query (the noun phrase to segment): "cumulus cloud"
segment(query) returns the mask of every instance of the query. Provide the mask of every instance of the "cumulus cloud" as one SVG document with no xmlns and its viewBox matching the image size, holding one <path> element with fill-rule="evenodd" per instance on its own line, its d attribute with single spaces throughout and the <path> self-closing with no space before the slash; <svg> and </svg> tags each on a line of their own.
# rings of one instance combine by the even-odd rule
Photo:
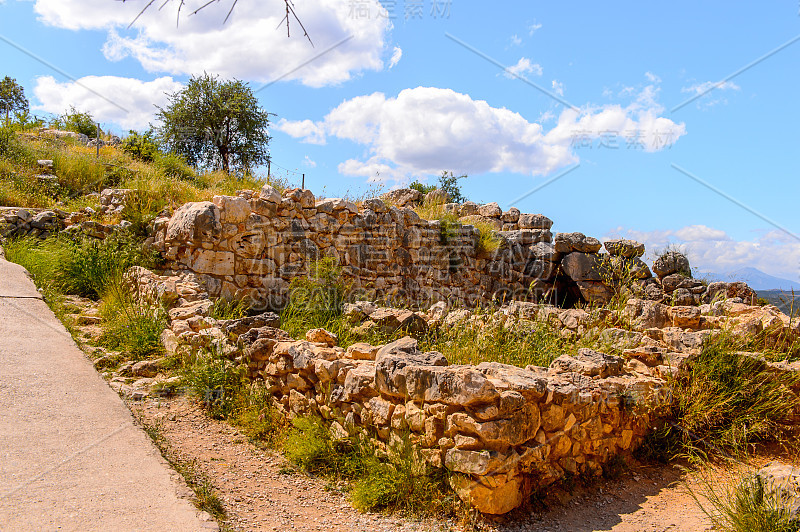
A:
<svg viewBox="0 0 800 532">
<path fill-rule="evenodd" d="M 504 74 L 507 78 L 513 79 L 518 76 L 523 78 L 528 72 L 537 76 L 541 76 L 543 72 L 542 67 L 536 63 L 532 63 L 529 58 L 522 57 L 516 64 L 505 69 Z"/>
<path fill-rule="evenodd" d="M 662 250 L 671 245 L 676 245 L 685 250 L 693 267 L 701 271 L 724 274 L 745 267 L 754 267 L 767 273 L 791 280 L 800 281 L 800 241 L 779 230 L 770 231 L 752 240 L 734 240 L 725 231 L 703 225 L 693 225 L 676 229 L 645 232 L 623 228 L 617 228 L 608 236 L 622 236 L 640 241 L 646 245 L 649 258 L 653 258 L 656 251 Z"/>
<path fill-rule="evenodd" d="M 182 84 L 169 77 L 161 77 L 149 82 L 130 78 L 111 76 L 87 76 L 74 81 L 60 82 L 50 76 L 38 77 L 33 92 L 40 103 L 34 109 L 59 114 L 73 106 L 84 112 L 90 112 L 95 119 L 103 123 L 114 123 L 125 129 L 144 129 L 153 118 L 157 110 L 156 105 L 163 107 L 168 102 L 167 94 L 176 92 L 182 88 Z"/>
<path fill-rule="evenodd" d="M 304 143 L 322 145 L 326 144 L 326 138 L 325 131 L 323 126 L 308 119 L 300 121 L 288 121 L 282 118 L 277 123 L 273 124 L 272 129 L 283 132 L 295 138 L 302 138 Z"/>
<path fill-rule="evenodd" d="M 411 178 L 439 173 L 444 169 L 467 173 L 510 172 L 528 175 L 546 175 L 579 161 L 573 149 L 577 133 L 597 139 L 608 131 L 637 132 L 645 151 L 658 151 L 666 146 L 659 139 L 662 131 L 671 131 L 674 140 L 685 134 L 685 126 L 659 116 L 660 107 L 648 107 L 637 101 L 626 107 L 615 105 L 562 111 L 555 126 L 546 132 L 540 123 L 529 121 L 521 115 L 508 109 L 492 107 L 486 102 L 452 90 L 432 87 L 419 87 L 402 91 L 394 98 L 379 92 L 347 100 L 332 110 L 320 122 L 280 120 L 276 128 L 305 142 L 321 144 L 330 136 L 364 145 L 370 150 L 365 158 L 345 161 L 339 167 L 340 173 L 377 180 L 406 181 Z"/>
<path fill-rule="evenodd" d="M 283 0 L 268 0 L 257 2 L 239 2 L 230 19 L 223 25 L 230 3 L 214 3 L 194 16 L 182 16 L 177 28 L 174 9 L 159 11 L 156 3 L 137 21 L 131 31 L 125 30 L 141 9 L 141 2 L 111 2 L 107 0 L 35 0 L 35 10 L 44 23 L 61 28 L 107 30 L 107 40 L 102 51 L 109 60 L 136 59 L 147 71 L 177 74 L 197 74 L 206 71 L 228 77 L 267 82 L 280 77 L 316 87 L 344 82 L 366 70 L 381 70 L 384 66 L 383 57 L 387 51 L 385 41 L 392 26 L 378 0 L 363 0 L 371 16 L 354 17 L 348 3 L 337 0 L 309 0 L 296 5 L 296 10 L 316 47 L 312 47 L 296 23 L 293 28 L 292 37 L 288 39 L 281 23 L 285 11 Z M 186 6 L 182 12 L 186 15 L 201 4 L 199 0 Z M 326 52 L 332 46 L 349 37 L 347 41 Z M 178 4 L 171 2 L 166 5 L 173 8 Z"/>
<path fill-rule="evenodd" d="M 394 47 L 392 55 L 389 64 L 389 69 L 390 69 L 397 65 L 397 64 L 400 60 L 402 56 L 402 49 L 399 47 Z"/>
</svg>

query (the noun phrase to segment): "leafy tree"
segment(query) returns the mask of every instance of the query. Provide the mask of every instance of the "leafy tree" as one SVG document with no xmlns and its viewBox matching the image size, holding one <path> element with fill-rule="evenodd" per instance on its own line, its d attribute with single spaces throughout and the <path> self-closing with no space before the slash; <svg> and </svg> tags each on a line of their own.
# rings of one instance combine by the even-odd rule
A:
<svg viewBox="0 0 800 532">
<path fill-rule="evenodd" d="M 27 115 L 29 108 L 29 103 L 24 94 L 24 89 L 13 79 L 6 75 L 0 82 L 0 110 L 4 113 L 7 111 L 19 114 Z"/>
<path fill-rule="evenodd" d="M 260 164 L 265 164 L 269 159 L 268 143 L 270 139 L 268 135 L 269 113 L 261 108 L 248 84 L 238 80 L 225 81 L 208 74 L 192 78 L 183 89 L 169 96 L 169 102 L 166 108 L 159 107 L 158 118 L 162 124 L 156 131 L 161 145 L 167 150 L 182 156 L 193 166 L 204 166 L 216 169 L 220 168 L 228 174 L 232 170 L 245 173 Z"/>
<path fill-rule="evenodd" d="M 129 136 L 124 139 L 120 146 L 123 152 L 130 154 L 134 158 L 147 162 L 152 162 L 155 156 L 158 154 L 159 150 L 153 135 L 153 131 L 149 130 L 143 134 L 133 130 L 129 130 Z"/>
<path fill-rule="evenodd" d="M 439 178 L 439 188 L 446 193 L 450 201 L 456 203 L 462 203 L 466 201 L 466 197 L 462 194 L 460 186 L 458 184 L 458 179 L 463 179 L 469 177 L 466 175 L 455 176 L 452 171 L 443 171 L 441 176 Z"/>
<path fill-rule="evenodd" d="M 69 110 L 59 117 L 53 120 L 52 126 L 56 128 L 83 134 L 91 138 L 95 138 L 97 133 L 97 127 L 94 117 L 88 112 L 80 112 L 72 105 Z"/>
</svg>

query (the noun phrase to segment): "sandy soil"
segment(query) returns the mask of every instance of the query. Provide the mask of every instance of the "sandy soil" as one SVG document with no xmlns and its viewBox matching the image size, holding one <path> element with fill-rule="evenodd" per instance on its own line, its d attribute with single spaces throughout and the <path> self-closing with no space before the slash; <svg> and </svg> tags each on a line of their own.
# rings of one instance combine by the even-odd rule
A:
<svg viewBox="0 0 800 532">
<path fill-rule="evenodd" d="M 234 428 L 224 422 L 210 419 L 193 403 L 185 397 L 128 402 L 131 410 L 142 423 L 157 426 L 181 461 L 194 463 L 195 468 L 212 482 L 229 515 L 227 524 L 232 530 L 273 531 L 283 530 L 343 532 L 362 531 L 459 531 L 469 527 L 455 521 L 415 521 L 376 514 L 361 514 L 352 508 L 344 494 L 319 479 L 288 471 L 287 463 L 279 454 L 257 448 Z M 502 518 L 471 523 L 475 529 L 502 532 L 530 531 L 567 532 L 609 531 L 620 532 L 694 532 L 712 530 L 708 521 L 687 492 L 678 468 L 670 466 L 634 465 L 615 480 L 602 479 L 589 486 L 576 486 L 571 494 L 562 490 L 550 491 L 544 500 Z"/>
</svg>

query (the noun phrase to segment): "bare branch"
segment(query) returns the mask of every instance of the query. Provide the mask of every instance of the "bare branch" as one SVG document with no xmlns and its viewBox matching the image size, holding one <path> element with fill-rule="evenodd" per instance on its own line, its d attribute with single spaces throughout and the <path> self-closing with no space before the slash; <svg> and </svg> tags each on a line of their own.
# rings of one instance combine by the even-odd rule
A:
<svg viewBox="0 0 800 532">
<path fill-rule="evenodd" d="M 291 37 L 290 32 L 290 19 L 293 18 L 304 32 L 304 37 L 308 39 L 309 43 L 314 47 L 314 45 L 306 29 L 297 15 L 293 4 L 291 0 L 284 0 L 285 6 L 285 15 L 276 28 L 285 22 L 287 30 L 287 37 Z M 133 25 L 156 0 L 149 0 L 145 6 L 128 26 L 129 30 Z M 212 4 L 220 2 L 222 0 L 208 0 L 208 1 L 190 13 L 189 16 L 195 15 L 200 11 Z M 179 25 L 181 12 L 187 0 L 178 0 L 178 4 L 176 21 L 176 25 Z M 224 25 L 231 16 L 239 0 L 232 0 L 230 8 L 223 22 Z M 160 11 L 169 3 L 174 0 L 164 0 L 158 9 Z M 129 0 L 121 0 L 123 3 Z"/>
</svg>

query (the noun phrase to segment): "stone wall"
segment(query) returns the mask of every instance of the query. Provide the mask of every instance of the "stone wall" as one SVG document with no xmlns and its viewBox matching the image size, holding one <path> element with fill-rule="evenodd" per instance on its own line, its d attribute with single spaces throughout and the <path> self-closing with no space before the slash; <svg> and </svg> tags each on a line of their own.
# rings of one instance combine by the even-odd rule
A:
<svg viewBox="0 0 800 532">
<path fill-rule="evenodd" d="M 346 437 L 349 433 L 365 430 L 374 435 L 379 446 L 390 451 L 394 445 L 409 441 L 429 464 L 456 473 L 450 482 L 461 498 L 486 514 L 503 514 L 521 505 L 528 494 L 570 474 L 601 475 L 603 465 L 613 456 L 631 451 L 651 428 L 651 422 L 669 399 L 664 380 L 625 372 L 623 359 L 583 348 L 576 357 L 561 356 L 547 368 L 530 366 L 525 369 L 498 363 L 483 363 L 476 366 L 449 365 L 441 352 L 421 352 L 410 336 L 384 346 L 356 344 L 344 349 L 335 347 L 335 337 L 322 330 L 310 330 L 305 341 L 292 341 L 280 329 L 264 328 L 248 331 L 246 342 L 252 342 L 246 351 L 253 370 L 264 379 L 279 409 L 291 415 L 317 413 L 332 423 L 332 433 Z"/>
<path fill-rule="evenodd" d="M 171 216 L 156 219 L 151 243 L 166 257 L 166 271 L 196 273 L 204 280 L 211 295 L 231 299 L 248 297 L 260 308 L 279 308 L 285 303 L 292 277 L 307 275 L 316 258 L 333 257 L 343 267 L 343 275 L 361 299 L 424 308 L 438 301 L 469 307 L 485 301 L 529 300 L 547 302 L 569 307 L 578 302 L 606 303 L 622 285 L 636 297 L 682 305 L 700 305 L 723 293 L 734 293 L 751 304 L 756 294 L 743 283 L 706 284 L 692 278 L 688 262 L 681 254 L 667 254 L 654 263 L 655 278 L 642 258 L 645 246 L 632 240 L 611 240 L 604 243 L 580 233 L 550 233 L 553 222 L 542 214 L 524 214 L 513 208 L 503 212 L 496 203 L 480 205 L 470 202 L 442 206 L 458 223 L 423 220 L 412 207 L 422 198 L 416 190 L 398 190 L 384 197 L 365 200 L 359 206 L 342 199 L 316 199 L 309 190 L 291 189 L 282 195 L 267 185 L 260 192 L 240 191 L 238 196 L 215 196 L 211 202 L 186 203 Z M 491 251 L 480 247 L 480 232 L 473 223 L 493 231 L 500 247 Z"/>
<path fill-rule="evenodd" d="M 483 253 L 479 247 L 479 231 L 472 225 L 449 224 L 421 219 L 412 208 L 388 205 L 379 199 L 365 200 L 360 207 L 343 199 L 316 200 L 309 190 L 288 190 L 283 196 L 267 185 L 258 194 L 245 190 L 238 196 L 217 196 L 210 202 L 191 203 L 181 207 L 170 217 L 155 220 L 153 245 L 167 257 L 167 270 L 193 272 L 202 276 L 212 296 L 231 298 L 249 297 L 265 308 L 281 307 L 293 277 L 306 274 L 316 258 L 333 257 L 342 266 L 344 277 L 364 299 L 396 300 L 423 309 L 440 299 L 470 306 L 503 294 L 521 299 L 528 297 L 533 283 L 533 295 L 543 295 L 553 288 L 558 256 L 554 251 L 550 229 L 553 222 L 541 215 L 520 215 L 518 211 L 504 213 L 495 205 L 483 212 L 506 220 L 500 227 L 504 245 L 497 252 Z"/>
<path fill-rule="evenodd" d="M 707 338 L 723 331 L 746 338 L 756 334 L 782 341 L 800 338 L 800 319 L 781 314 L 776 307 L 746 305 L 737 296 L 701 306 L 669 306 L 648 300 L 630 299 L 621 314 L 629 328 L 608 328 L 608 309 L 567 309 L 515 300 L 491 313 L 449 308 L 441 301 L 424 312 L 382 308 L 367 301 L 345 305 L 345 315 L 355 328 L 370 323 L 392 336 L 398 329 L 423 331 L 430 328 L 483 327 L 496 322 L 519 331 L 545 323 L 574 340 L 583 338 L 607 351 L 622 352 L 623 358 L 596 350 L 578 349 L 576 356 L 561 356 L 548 367 L 518 367 L 492 362 L 469 366 L 450 364 L 440 352 L 421 352 L 415 339 L 407 337 L 387 345 L 356 344 L 338 348 L 336 336 L 324 330 L 310 330 L 305 339 L 294 339 L 281 329 L 278 315 L 265 313 L 236 320 L 216 320 L 208 315 L 212 304 L 201 277 L 186 270 L 177 275 L 161 276 L 137 267 L 128 272 L 140 295 L 166 305 L 171 325 L 161 339 L 169 354 L 214 351 L 247 366 L 250 378 L 267 386 L 276 409 L 290 416 L 313 413 L 325 418 L 338 438 L 353 434 L 369 434 L 379 447 L 389 452 L 395 444 L 409 442 L 432 467 L 444 466 L 454 473 L 453 486 L 460 496 L 484 513 L 502 514 L 518 506 L 532 492 L 568 474 L 600 474 L 603 464 L 616 455 L 625 454 L 637 447 L 670 402 L 668 380 L 685 372 Z M 131 372 L 154 386 L 159 361 L 151 360 L 132 365 Z M 777 374 L 800 375 L 800 362 L 762 362 Z M 146 394 L 133 383 L 130 394 Z M 758 353 L 741 353 L 757 359 Z M 797 385 L 789 392 L 799 394 Z"/>
</svg>

